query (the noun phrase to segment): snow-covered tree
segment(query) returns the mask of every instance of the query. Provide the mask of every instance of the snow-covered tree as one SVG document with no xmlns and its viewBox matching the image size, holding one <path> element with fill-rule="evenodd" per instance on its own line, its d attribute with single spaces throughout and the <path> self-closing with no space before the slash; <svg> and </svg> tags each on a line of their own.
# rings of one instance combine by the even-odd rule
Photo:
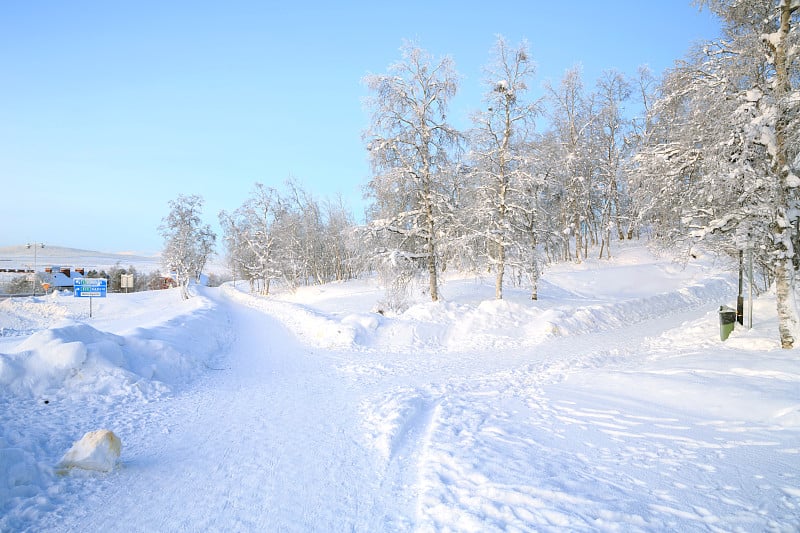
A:
<svg viewBox="0 0 800 533">
<path fill-rule="evenodd" d="M 342 202 L 321 205 L 294 180 L 288 180 L 285 193 L 257 182 L 250 196 L 241 207 L 230 213 L 223 211 L 219 215 L 227 251 L 228 260 L 235 273 L 250 282 L 252 290 L 268 295 L 273 281 L 279 280 L 291 289 L 304 285 L 347 279 L 354 271 L 352 232 L 352 216 Z"/>
<path fill-rule="evenodd" d="M 250 196 L 234 213 L 221 212 L 219 216 L 224 235 L 229 260 L 235 269 L 242 277 L 250 282 L 251 290 L 255 292 L 257 284 L 264 295 L 269 294 L 271 281 L 279 279 L 282 275 L 280 254 L 278 252 L 278 233 L 275 229 L 276 221 L 280 216 L 280 201 L 278 191 L 257 182 Z"/>
<path fill-rule="evenodd" d="M 412 262 L 419 262 L 427 268 L 431 300 L 438 301 L 438 253 L 452 209 L 452 196 L 445 183 L 452 152 L 459 135 L 446 121 L 447 106 L 459 86 L 452 59 L 445 57 L 436 63 L 426 51 L 407 43 L 402 49 L 402 60 L 389 67 L 389 73 L 368 75 L 364 80 L 371 94 L 366 103 L 372 113 L 371 126 L 364 135 L 370 155 L 374 174 L 367 187 L 367 194 L 372 199 L 370 227 L 376 232 L 388 234 L 384 251 L 388 253 L 401 252 Z"/>
<path fill-rule="evenodd" d="M 575 239 L 575 260 L 580 261 L 588 246 L 589 227 L 593 220 L 592 192 L 596 161 L 589 142 L 592 123 L 592 103 L 585 93 L 580 68 L 573 68 L 566 71 L 558 87 L 547 84 L 549 107 L 550 130 L 543 146 L 549 149 L 541 154 L 549 179 L 555 182 L 550 184 L 550 200 L 556 202 L 559 213 L 558 227 L 567 240 L 566 256 L 571 257 L 568 245 L 570 237 Z"/>
<path fill-rule="evenodd" d="M 638 160 L 637 155 L 639 148 L 645 146 L 652 136 L 654 115 L 653 110 L 653 104 L 656 99 L 656 93 L 659 80 L 647 66 L 639 66 L 636 78 L 631 80 L 636 102 L 640 109 L 639 113 L 630 120 L 630 130 L 625 140 L 630 152 L 629 156 L 623 161 L 623 172 L 626 177 L 628 189 L 623 202 L 629 218 L 626 237 L 630 239 L 642 229 L 642 212 L 637 197 L 638 191 L 645 190 L 641 177 L 641 173 L 637 171 Z M 639 200 L 647 200 L 640 197 Z"/>
<path fill-rule="evenodd" d="M 592 122 L 592 142 L 597 163 L 597 176 L 593 183 L 596 197 L 593 203 L 596 209 L 600 210 L 599 216 L 601 247 L 599 256 L 602 257 L 604 249 L 610 259 L 611 232 L 615 230 L 619 240 L 623 240 L 630 232 L 631 222 L 628 210 L 626 178 L 624 171 L 624 160 L 627 154 L 625 139 L 630 130 L 629 122 L 624 115 L 624 106 L 631 94 L 631 84 L 620 72 L 606 70 L 598 81 L 594 99 L 596 117 Z"/>
<path fill-rule="evenodd" d="M 797 236 L 800 147 L 800 85 L 798 19 L 800 4 L 797 0 L 707 0 L 699 3 L 709 7 L 724 23 L 723 39 L 706 44 L 665 76 L 660 101 L 653 106 L 654 122 L 647 145 L 640 150 L 636 163 L 643 176 L 649 177 L 650 186 L 641 186 L 638 195 L 640 208 L 648 212 L 658 232 L 674 236 L 687 233 L 733 251 L 735 232 L 746 228 L 766 256 L 776 287 L 780 337 L 783 348 L 793 348 L 800 331 L 794 295 L 795 277 L 794 259 Z"/>
<path fill-rule="evenodd" d="M 314 278 L 321 282 L 319 267 L 322 251 L 321 243 L 323 222 L 318 204 L 295 180 L 291 179 L 285 183 L 285 190 L 278 197 L 274 234 L 277 240 L 279 267 L 283 281 L 291 290 L 295 290 L 298 286 L 306 284 Z"/>
<path fill-rule="evenodd" d="M 507 265 L 529 275 L 535 287 L 538 273 L 536 254 L 536 215 L 529 200 L 534 188 L 534 177 L 529 160 L 528 149 L 534 126 L 534 118 L 538 112 L 537 105 L 526 100 L 529 82 L 535 71 L 526 42 L 511 48 L 503 37 L 498 37 L 493 53 L 493 59 L 487 70 L 487 91 L 484 98 L 487 109 L 473 115 L 474 128 L 470 134 L 470 156 L 474 175 L 472 201 L 462 212 L 467 214 L 465 222 L 470 233 L 480 235 L 481 251 L 495 271 L 495 297 L 502 300 L 504 278 Z"/>
<path fill-rule="evenodd" d="M 326 261 L 329 269 L 328 281 L 342 281 L 350 279 L 360 274 L 363 269 L 362 265 L 358 259 L 359 254 L 358 249 L 362 244 L 356 241 L 356 225 L 352 212 L 340 196 L 335 200 L 327 200 L 323 206 L 326 223 L 324 244 Z"/>
<path fill-rule="evenodd" d="M 208 259 L 213 253 L 216 236 L 208 224 L 203 224 L 201 219 L 203 200 L 199 195 L 179 195 L 178 198 L 169 202 L 170 210 L 169 214 L 163 218 L 159 229 L 164 239 L 164 247 L 162 251 L 162 262 L 168 270 L 175 273 L 177 282 L 181 290 L 182 299 L 189 299 L 188 284 L 192 278 L 198 279 L 202 272 Z"/>
</svg>

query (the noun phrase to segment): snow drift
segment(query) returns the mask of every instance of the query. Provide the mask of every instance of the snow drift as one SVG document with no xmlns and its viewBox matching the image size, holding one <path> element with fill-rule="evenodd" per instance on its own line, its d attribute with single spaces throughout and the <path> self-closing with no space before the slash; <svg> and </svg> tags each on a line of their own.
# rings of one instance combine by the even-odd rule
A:
<svg viewBox="0 0 800 533">
<path fill-rule="evenodd" d="M 73 296 L 65 294 L 47 298 L 46 304 L 61 325 L 35 331 L 5 353 L 0 352 L 0 385 L 5 392 L 16 396 L 58 398 L 71 395 L 103 394 L 113 396 L 129 394 L 155 394 L 169 390 L 173 386 L 186 383 L 203 371 L 229 340 L 226 324 L 219 321 L 210 302 L 202 297 L 196 298 L 179 314 L 153 327 L 136 327 L 121 335 L 100 330 L 76 317 L 68 320 L 70 307 L 74 307 Z M 114 295 L 117 300 L 124 295 Z"/>
</svg>

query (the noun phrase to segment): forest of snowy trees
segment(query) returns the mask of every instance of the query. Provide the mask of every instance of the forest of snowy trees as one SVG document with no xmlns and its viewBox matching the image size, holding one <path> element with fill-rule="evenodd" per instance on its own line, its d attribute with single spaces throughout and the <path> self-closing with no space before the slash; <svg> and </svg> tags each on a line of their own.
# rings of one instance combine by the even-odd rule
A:
<svg viewBox="0 0 800 533">
<path fill-rule="evenodd" d="M 448 121 L 448 107 L 460 84 L 452 57 L 437 58 L 414 44 L 403 45 L 401 58 L 384 73 L 365 77 L 370 124 L 363 137 L 374 171 L 364 190 L 369 203 L 365 224 L 356 224 L 349 208 L 340 202 L 320 202 L 293 180 L 279 190 L 258 183 L 239 208 L 219 215 L 228 262 L 238 278 L 249 280 L 252 289 L 268 294 L 272 281 L 292 286 L 349 279 L 366 273 L 377 274 L 387 288 L 386 307 L 401 310 L 411 283 L 421 279 L 430 298 L 437 301 L 443 270 L 492 272 L 498 299 L 507 283 L 529 287 L 532 299 L 537 299 L 537 280 L 547 264 L 558 261 L 581 261 L 591 255 L 612 258 L 615 241 L 643 238 L 688 256 L 697 245 L 735 258 L 743 248 L 753 251 L 762 290 L 775 284 L 782 346 L 791 348 L 800 334 L 794 292 L 798 261 L 798 176 L 800 137 L 799 0 L 702 0 L 699 5 L 714 12 L 724 24 L 721 38 L 697 46 L 660 76 L 643 67 L 634 77 L 610 70 L 589 84 L 578 68 L 568 69 L 558 84 L 544 84 L 544 95 L 534 97 L 535 60 L 526 42 L 514 44 L 498 37 L 486 69 L 483 102 L 476 102 L 470 128 L 461 132 Z"/>
</svg>

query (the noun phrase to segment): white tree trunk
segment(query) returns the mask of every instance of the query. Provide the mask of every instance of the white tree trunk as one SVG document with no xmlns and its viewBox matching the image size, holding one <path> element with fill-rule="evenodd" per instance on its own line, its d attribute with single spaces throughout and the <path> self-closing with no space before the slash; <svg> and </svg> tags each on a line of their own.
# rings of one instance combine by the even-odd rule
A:
<svg viewBox="0 0 800 533">
<path fill-rule="evenodd" d="M 794 287 L 793 265 L 791 259 L 784 258 L 777 261 L 775 276 L 777 303 L 777 310 L 779 322 L 779 331 L 782 349 L 792 349 L 798 337 L 798 320 Z"/>
<path fill-rule="evenodd" d="M 787 103 L 781 102 L 791 94 L 791 81 L 789 73 L 787 44 L 789 36 L 792 12 L 798 8 L 796 3 L 792 8 L 788 0 L 783 0 L 780 4 L 780 22 L 777 41 L 773 49 L 775 53 L 776 84 L 775 88 L 780 114 L 776 123 L 775 140 L 776 144 L 773 162 L 773 168 L 778 180 L 778 205 L 774 237 L 778 257 L 775 262 L 776 293 L 780 340 L 782 348 L 791 349 L 798 337 L 800 320 L 796 309 L 793 257 L 796 252 L 793 248 L 791 234 L 793 227 L 788 219 L 788 213 L 792 210 L 795 199 L 795 188 L 790 179 L 790 160 L 785 128 L 789 117 L 785 117 Z"/>
</svg>

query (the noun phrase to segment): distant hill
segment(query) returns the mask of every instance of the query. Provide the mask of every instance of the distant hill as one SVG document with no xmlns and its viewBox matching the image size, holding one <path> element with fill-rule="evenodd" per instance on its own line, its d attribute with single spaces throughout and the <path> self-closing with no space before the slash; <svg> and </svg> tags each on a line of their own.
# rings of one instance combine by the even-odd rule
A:
<svg viewBox="0 0 800 533">
<path fill-rule="evenodd" d="M 147 256 L 116 252 L 103 252 L 47 245 L 43 248 L 37 248 L 34 256 L 34 249 L 23 245 L 0 247 L 0 269 L 30 267 L 36 260 L 36 268 L 40 270 L 47 266 L 83 267 L 89 270 L 94 269 L 98 270 L 112 267 L 118 263 L 123 267 L 131 266 L 141 271 L 153 271 L 161 268 L 160 256 Z"/>
</svg>

